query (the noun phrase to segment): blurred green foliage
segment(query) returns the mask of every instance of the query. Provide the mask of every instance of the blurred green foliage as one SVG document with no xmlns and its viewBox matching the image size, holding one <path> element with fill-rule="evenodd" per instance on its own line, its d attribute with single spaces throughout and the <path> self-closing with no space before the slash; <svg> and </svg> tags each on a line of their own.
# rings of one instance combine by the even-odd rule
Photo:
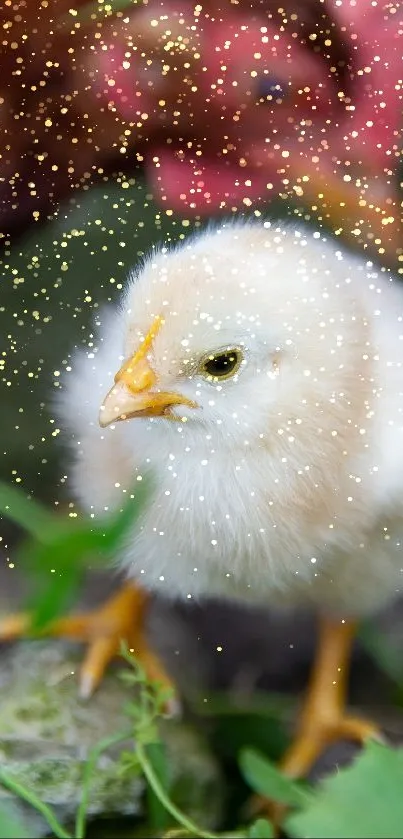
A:
<svg viewBox="0 0 403 839">
<path fill-rule="evenodd" d="M 99 562 L 111 557 L 118 550 L 128 530 L 132 531 L 147 499 L 150 487 L 150 479 L 145 476 L 128 494 L 124 505 L 98 523 L 87 517 L 73 518 L 49 512 L 46 507 L 31 497 L 25 497 L 23 491 L 0 482 L 0 513 L 10 518 L 28 532 L 30 538 L 19 546 L 15 553 L 15 559 L 30 581 L 29 589 L 31 593 L 26 607 L 31 619 L 29 632 L 37 633 L 66 609 L 78 592 L 85 569 L 85 561 L 89 555 L 95 555 Z"/>
<path fill-rule="evenodd" d="M 340 770 L 321 782 L 314 788 L 286 778 L 267 759 L 255 752 L 246 749 L 240 756 L 241 767 L 253 790 L 271 800 L 288 805 L 293 812 L 286 817 L 284 825 L 287 835 L 299 839 L 308 836 L 312 839 L 354 839 L 360 837 L 384 838 L 389 837 L 396 839 L 403 836 L 403 798 L 401 793 L 403 778 L 403 749 L 395 749 L 373 741 L 368 744 L 352 766 Z"/>
</svg>

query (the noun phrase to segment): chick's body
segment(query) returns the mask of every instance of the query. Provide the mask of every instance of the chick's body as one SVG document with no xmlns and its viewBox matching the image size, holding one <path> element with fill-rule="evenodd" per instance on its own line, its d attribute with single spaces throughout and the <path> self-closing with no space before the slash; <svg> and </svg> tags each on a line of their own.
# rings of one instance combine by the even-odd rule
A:
<svg viewBox="0 0 403 839">
<path fill-rule="evenodd" d="M 100 340 L 96 354 L 78 357 L 65 383 L 61 411 L 70 428 L 76 453 L 73 479 L 78 498 L 87 509 L 99 515 L 121 503 L 123 491 L 150 469 L 155 478 L 149 505 L 119 558 L 128 576 L 147 588 L 183 598 L 217 595 L 280 605 L 314 605 L 323 612 L 350 618 L 374 611 L 400 592 L 402 584 L 403 490 L 403 290 L 398 281 L 307 229 L 232 222 L 187 241 L 176 249 L 153 253 L 129 285 L 120 310 L 101 317 Z M 103 429 L 98 426 L 99 407 L 118 367 L 134 353 L 157 316 L 164 318 L 146 357 L 156 377 L 155 390 L 178 392 L 199 406 L 175 405 L 176 422 L 162 415 L 115 423 Z M 200 370 L 203 358 L 236 348 L 243 362 L 233 376 L 211 380 Z"/>
</svg>

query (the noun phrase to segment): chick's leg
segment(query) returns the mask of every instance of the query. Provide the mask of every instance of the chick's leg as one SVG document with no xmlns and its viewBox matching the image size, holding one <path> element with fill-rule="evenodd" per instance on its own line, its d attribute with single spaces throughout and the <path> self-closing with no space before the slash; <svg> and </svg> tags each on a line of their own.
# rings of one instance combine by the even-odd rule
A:
<svg viewBox="0 0 403 839">
<path fill-rule="evenodd" d="M 372 736 L 380 736 L 377 727 L 368 721 L 346 714 L 346 703 L 350 657 L 356 628 L 352 622 L 322 619 L 320 625 L 318 647 L 305 701 L 299 720 L 296 737 L 282 760 L 281 767 L 289 777 L 302 777 L 307 774 L 323 751 L 332 743 L 340 739 L 355 740 L 361 742 Z"/>
<path fill-rule="evenodd" d="M 300 778 L 305 777 L 326 748 L 339 739 L 345 739 L 361 742 L 370 737 L 380 737 L 379 729 L 372 723 L 346 713 L 346 704 L 350 658 L 356 627 L 352 622 L 323 620 L 320 621 L 318 646 L 308 688 L 294 739 L 280 762 L 280 768 L 289 778 Z M 259 812 L 266 814 L 278 830 L 286 811 L 286 807 L 278 802 L 272 802 L 261 796 L 256 796 L 252 802 L 252 810 L 255 814 Z"/>
<path fill-rule="evenodd" d="M 83 642 L 89 645 L 80 673 L 80 694 L 84 697 L 90 696 L 102 679 L 107 666 L 114 657 L 119 654 L 122 642 L 126 642 L 129 649 L 141 663 L 148 678 L 157 681 L 165 687 L 172 688 L 172 684 L 162 664 L 146 642 L 143 626 L 149 597 L 143 590 L 127 583 L 100 608 L 88 613 L 79 613 L 61 618 L 51 623 L 40 632 L 41 636 L 63 637 Z M 29 632 L 29 616 L 23 614 L 11 616 L 0 622 L 0 641 L 17 639 Z"/>
</svg>

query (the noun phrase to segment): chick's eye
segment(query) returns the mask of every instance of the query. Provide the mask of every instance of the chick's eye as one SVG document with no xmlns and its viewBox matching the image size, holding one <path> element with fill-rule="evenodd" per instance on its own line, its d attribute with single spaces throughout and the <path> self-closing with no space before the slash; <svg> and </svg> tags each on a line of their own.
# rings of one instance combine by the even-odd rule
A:
<svg viewBox="0 0 403 839">
<path fill-rule="evenodd" d="M 209 379 L 222 380 L 231 377 L 238 371 L 242 361 L 242 352 L 238 349 L 232 349 L 215 354 L 212 354 L 205 358 L 202 363 L 200 368 L 200 372 Z"/>
</svg>

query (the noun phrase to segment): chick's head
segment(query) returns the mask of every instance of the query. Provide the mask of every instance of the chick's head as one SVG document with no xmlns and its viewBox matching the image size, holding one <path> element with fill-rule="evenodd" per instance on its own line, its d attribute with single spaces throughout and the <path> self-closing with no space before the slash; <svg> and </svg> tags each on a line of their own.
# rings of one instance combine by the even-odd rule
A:
<svg viewBox="0 0 403 839">
<path fill-rule="evenodd" d="M 227 439 L 231 443 L 268 434 L 271 418 L 298 412 L 301 408 L 331 395 L 331 360 L 337 348 L 337 365 L 343 360 L 343 344 L 340 340 L 340 314 L 333 311 L 332 295 L 327 294 L 323 278 L 332 268 L 332 283 L 334 287 L 334 251 L 325 248 L 307 231 L 248 224 L 228 224 L 192 239 L 172 250 L 163 249 L 151 256 L 131 283 L 122 304 L 124 342 L 122 366 L 101 409 L 100 422 L 104 425 L 132 417 L 147 416 L 167 427 L 180 422 L 198 432 Z"/>
</svg>

